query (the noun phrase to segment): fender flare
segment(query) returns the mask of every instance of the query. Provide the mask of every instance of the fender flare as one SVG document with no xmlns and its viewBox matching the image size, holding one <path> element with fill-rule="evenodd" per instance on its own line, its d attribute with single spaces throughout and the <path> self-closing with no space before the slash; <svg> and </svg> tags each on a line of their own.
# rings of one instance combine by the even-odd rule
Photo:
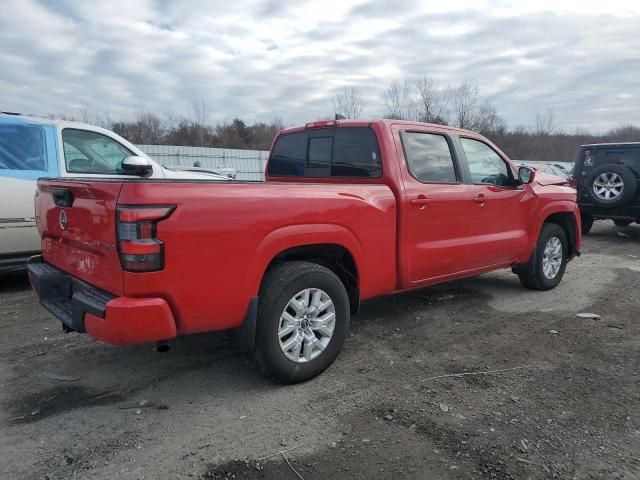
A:
<svg viewBox="0 0 640 480">
<path fill-rule="evenodd" d="M 545 205 L 536 217 L 536 221 L 532 227 L 530 232 L 532 241 L 530 243 L 530 251 L 534 250 L 538 240 L 543 225 L 551 215 L 559 213 L 565 213 L 570 214 L 574 217 L 574 221 L 578 222 L 579 217 L 576 218 L 576 212 L 578 208 L 577 204 L 573 201 L 569 200 L 555 200 Z M 576 223 L 576 229 L 580 226 Z"/>
<path fill-rule="evenodd" d="M 284 226 L 272 231 L 261 240 L 256 247 L 253 265 L 249 272 L 251 277 L 247 279 L 249 288 L 253 295 L 257 295 L 263 278 L 270 263 L 281 253 L 292 248 L 313 245 L 336 245 L 345 249 L 352 255 L 360 278 L 363 276 L 361 266 L 364 265 L 363 258 L 364 253 L 362 245 L 357 236 L 348 228 L 338 224 L 322 223 L 300 224 Z"/>
</svg>

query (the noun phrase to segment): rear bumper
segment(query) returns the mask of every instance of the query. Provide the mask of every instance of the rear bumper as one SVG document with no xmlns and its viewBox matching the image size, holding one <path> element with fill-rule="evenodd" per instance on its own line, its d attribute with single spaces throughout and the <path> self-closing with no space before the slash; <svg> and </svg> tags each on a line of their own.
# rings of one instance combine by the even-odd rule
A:
<svg viewBox="0 0 640 480">
<path fill-rule="evenodd" d="M 579 206 L 581 213 L 588 214 L 601 219 L 629 219 L 633 220 L 640 219 L 640 204 L 633 203 L 615 207 L 603 207 L 592 203 L 580 202 Z"/>
<path fill-rule="evenodd" d="M 41 256 L 31 257 L 28 263 L 29 280 L 37 295 L 41 304 L 63 323 L 67 330 L 87 333 L 92 337 L 109 344 L 120 345 L 136 344 L 170 339 L 176 337 L 176 325 L 171 309 L 165 300 L 158 298 L 138 298 L 118 297 L 90 285 L 43 261 Z"/>
</svg>

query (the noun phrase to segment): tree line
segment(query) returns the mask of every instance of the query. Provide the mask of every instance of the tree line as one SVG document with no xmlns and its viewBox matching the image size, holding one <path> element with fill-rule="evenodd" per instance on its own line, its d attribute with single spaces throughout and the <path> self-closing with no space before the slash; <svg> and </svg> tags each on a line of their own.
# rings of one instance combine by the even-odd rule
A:
<svg viewBox="0 0 640 480">
<path fill-rule="evenodd" d="M 453 86 L 442 84 L 433 78 L 423 77 L 412 82 L 399 80 L 392 81 L 383 93 L 384 118 L 433 123 L 471 130 L 481 133 L 495 143 L 512 159 L 552 161 L 574 161 L 580 145 L 592 143 L 621 142 L 640 141 L 640 127 L 632 125 L 621 125 L 602 134 L 595 134 L 579 129 L 572 133 L 564 132 L 558 127 L 556 113 L 553 107 L 535 114 L 530 125 L 509 128 L 492 103 L 480 95 L 479 86 L 467 82 Z M 355 87 L 348 86 L 341 89 L 333 98 L 333 106 L 336 113 L 347 118 L 356 118 L 364 111 L 367 105 L 360 91 Z"/>
<path fill-rule="evenodd" d="M 394 80 L 386 88 L 376 109 L 383 108 L 385 118 L 415 121 L 447 125 L 479 132 L 494 142 L 513 159 L 560 161 L 573 161 L 580 145 L 590 143 L 640 141 L 640 128 L 632 125 L 622 125 L 602 134 L 594 134 L 581 130 L 569 133 L 563 131 L 558 127 L 555 109 L 551 108 L 534 115 L 529 126 L 508 127 L 495 106 L 487 99 L 482 97 L 478 86 L 468 82 L 457 85 L 444 85 L 429 76 L 414 81 Z M 187 116 L 161 115 L 141 107 L 135 112 L 132 120 L 113 121 L 108 114 L 91 118 L 87 105 L 82 107 L 78 118 L 57 115 L 58 118 L 76 119 L 88 123 L 96 123 L 114 131 L 135 144 L 156 144 L 262 150 L 268 150 L 276 133 L 286 126 L 277 116 L 270 122 L 257 122 L 249 125 L 239 118 L 212 125 L 209 119 L 211 110 L 204 99 L 193 99 Z M 361 118 L 368 104 L 358 87 L 348 86 L 339 90 L 331 100 L 332 112 L 321 119 L 346 118 Z"/>
</svg>

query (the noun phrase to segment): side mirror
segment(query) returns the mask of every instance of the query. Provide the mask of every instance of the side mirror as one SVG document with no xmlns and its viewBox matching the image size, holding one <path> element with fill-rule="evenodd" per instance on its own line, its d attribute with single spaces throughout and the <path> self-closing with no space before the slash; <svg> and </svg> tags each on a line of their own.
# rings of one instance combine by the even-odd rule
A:
<svg viewBox="0 0 640 480">
<path fill-rule="evenodd" d="M 122 160 L 121 167 L 125 174 L 132 175 L 143 176 L 147 176 L 153 172 L 153 165 L 151 161 L 146 158 L 138 156 L 129 156 Z"/>
<path fill-rule="evenodd" d="M 521 184 L 529 184 L 533 182 L 535 178 L 535 171 L 530 168 L 525 166 L 521 166 L 518 170 L 518 179 Z"/>
</svg>

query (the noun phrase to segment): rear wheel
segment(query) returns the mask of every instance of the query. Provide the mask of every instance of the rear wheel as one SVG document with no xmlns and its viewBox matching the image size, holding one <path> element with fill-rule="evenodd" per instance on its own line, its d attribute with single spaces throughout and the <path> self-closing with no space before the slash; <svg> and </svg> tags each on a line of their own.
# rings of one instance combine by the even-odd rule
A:
<svg viewBox="0 0 640 480">
<path fill-rule="evenodd" d="M 625 227 L 629 226 L 632 222 L 631 220 L 614 220 L 614 224 L 619 227 Z"/>
<path fill-rule="evenodd" d="M 566 235 L 564 231 L 559 225 L 551 223 L 545 223 L 542 228 L 534 253 L 528 263 L 519 267 L 518 272 L 521 283 L 528 288 L 539 290 L 547 290 L 555 288 L 561 281 L 565 271 L 567 261 L 568 243 Z"/>
<path fill-rule="evenodd" d="M 256 342 L 256 356 L 258 363 L 267 376 L 281 383 L 297 383 L 311 379 L 326 369 L 336 358 L 348 334 L 350 311 L 348 294 L 342 281 L 329 269 L 317 264 L 300 261 L 292 261 L 272 268 L 265 277 L 260 292 Z"/>
</svg>

